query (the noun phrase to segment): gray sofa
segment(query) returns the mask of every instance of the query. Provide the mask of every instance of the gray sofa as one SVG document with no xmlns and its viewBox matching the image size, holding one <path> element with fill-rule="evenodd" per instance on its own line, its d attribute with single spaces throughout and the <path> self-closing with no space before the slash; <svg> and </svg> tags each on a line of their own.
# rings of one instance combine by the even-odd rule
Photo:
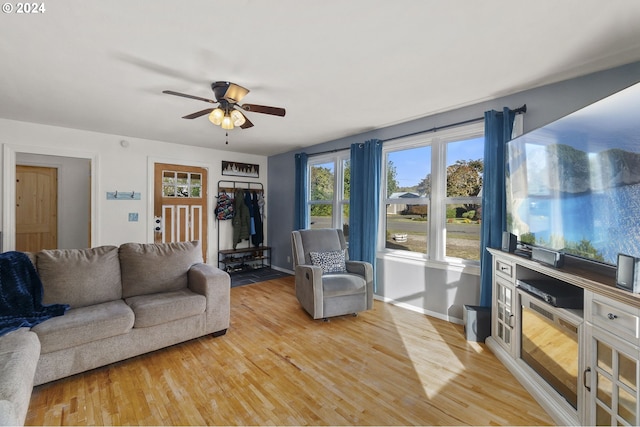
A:
<svg viewBox="0 0 640 427">
<path fill-rule="evenodd" d="M 63 316 L 54 317 L 31 328 L 23 328 L 0 337 L 0 425 L 24 424 L 32 387 L 208 334 L 215 336 L 223 335 L 229 326 L 230 304 L 230 279 L 227 273 L 203 262 L 199 243 L 195 241 L 163 244 L 145 244 L 127 243 L 119 247 L 105 246 L 87 249 L 47 250 L 29 255 L 38 272 L 43 285 L 43 304 L 60 303 L 71 306 Z"/>
</svg>

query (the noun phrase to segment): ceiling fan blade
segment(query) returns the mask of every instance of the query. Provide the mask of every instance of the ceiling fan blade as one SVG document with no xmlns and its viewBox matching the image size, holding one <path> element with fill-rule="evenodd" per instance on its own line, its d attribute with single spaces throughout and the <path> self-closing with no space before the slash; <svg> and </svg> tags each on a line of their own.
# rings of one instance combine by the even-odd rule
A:
<svg viewBox="0 0 640 427">
<path fill-rule="evenodd" d="M 246 129 L 254 126 L 254 125 L 245 115 L 245 123 L 239 127 L 242 129 Z"/>
<path fill-rule="evenodd" d="M 213 108 L 208 108 L 210 109 L 205 109 L 188 115 L 181 117 L 184 119 L 192 119 L 200 117 L 204 115 L 209 114 L 213 111 Z"/>
<path fill-rule="evenodd" d="M 267 106 L 252 104 L 244 104 L 240 107 L 246 111 L 261 113 L 279 116 L 284 117 L 287 111 L 283 108 Z"/>
<path fill-rule="evenodd" d="M 215 104 L 218 102 L 210 99 L 209 99 L 191 95 L 181 93 L 173 91 L 168 90 L 164 90 L 163 93 L 182 97 L 199 100 L 210 103 Z"/>
</svg>

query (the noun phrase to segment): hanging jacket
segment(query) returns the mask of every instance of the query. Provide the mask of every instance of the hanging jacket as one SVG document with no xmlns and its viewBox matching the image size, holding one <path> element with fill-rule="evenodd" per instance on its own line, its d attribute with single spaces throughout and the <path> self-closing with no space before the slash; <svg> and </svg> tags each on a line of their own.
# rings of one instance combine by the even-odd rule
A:
<svg viewBox="0 0 640 427">
<path fill-rule="evenodd" d="M 249 224 L 249 233 L 252 237 L 255 233 L 254 216 L 253 210 L 253 207 L 251 199 L 251 194 L 249 190 L 245 190 L 244 195 L 244 201 L 246 205 L 249 210 L 249 217 L 250 215 Z"/>
<path fill-rule="evenodd" d="M 254 246 L 259 247 L 263 242 L 264 237 L 263 234 L 263 225 L 260 211 L 261 213 L 258 196 L 255 190 L 252 194 L 252 208 L 254 223 L 255 233 L 251 235 L 251 240 Z"/>
<path fill-rule="evenodd" d="M 244 194 L 243 190 L 239 189 L 235 191 L 234 198 L 234 216 L 232 220 L 233 230 L 233 249 L 236 249 L 237 244 L 243 240 L 247 240 L 250 236 L 249 232 L 250 216 L 249 210 L 244 200 Z"/>
</svg>

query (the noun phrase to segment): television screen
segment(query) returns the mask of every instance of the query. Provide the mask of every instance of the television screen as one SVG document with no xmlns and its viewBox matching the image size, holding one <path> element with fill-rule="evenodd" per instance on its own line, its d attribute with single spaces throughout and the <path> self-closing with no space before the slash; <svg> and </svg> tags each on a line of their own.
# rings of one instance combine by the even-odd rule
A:
<svg viewBox="0 0 640 427">
<path fill-rule="evenodd" d="M 517 235 L 521 243 L 550 249 L 615 266 L 618 252 L 640 257 L 640 109 L 640 83 L 639 83 L 541 128 L 514 139 L 507 144 L 507 168 L 506 183 L 507 205 L 507 230 Z"/>
</svg>

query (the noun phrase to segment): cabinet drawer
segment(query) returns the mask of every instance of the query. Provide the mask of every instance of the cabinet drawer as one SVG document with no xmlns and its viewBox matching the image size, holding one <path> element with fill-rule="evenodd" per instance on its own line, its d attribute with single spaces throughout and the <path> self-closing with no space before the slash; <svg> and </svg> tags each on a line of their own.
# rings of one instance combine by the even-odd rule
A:
<svg viewBox="0 0 640 427">
<path fill-rule="evenodd" d="M 618 336 L 637 345 L 640 344 L 640 310 L 634 308 L 602 296 L 595 294 L 591 302 L 591 319 L 592 324 L 601 328 L 606 331 Z"/>
<path fill-rule="evenodd" d="M 495 270 L 496 272 L 504 277 L 511 279 L 512 282 L 513 280 L 513 265 L 502 260 L 496 258 L 495 263 Z"/>
</svg>

